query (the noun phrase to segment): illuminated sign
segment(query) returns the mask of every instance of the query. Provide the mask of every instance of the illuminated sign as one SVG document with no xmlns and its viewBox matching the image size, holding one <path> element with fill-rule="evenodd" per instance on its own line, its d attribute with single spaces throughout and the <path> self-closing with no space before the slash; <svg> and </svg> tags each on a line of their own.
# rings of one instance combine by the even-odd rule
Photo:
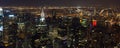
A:
<svg viewBox="0 0 120 48">
<path fill-rule="evenodd" d="M 97 20 L 93 20 L 92 23 L 93 26 L 95 27 L 97 24 Z"/>
</svg>

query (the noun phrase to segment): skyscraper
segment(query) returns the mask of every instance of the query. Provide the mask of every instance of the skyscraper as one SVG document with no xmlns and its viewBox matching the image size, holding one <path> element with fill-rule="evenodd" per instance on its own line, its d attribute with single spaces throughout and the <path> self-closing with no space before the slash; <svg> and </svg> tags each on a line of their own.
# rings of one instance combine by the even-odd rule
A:
<svg viewBox="0 0 120 48">
<path fill-rule="evenodd" d="M 0 36 L 3 35 L 3 17 L 4 17 L 3 13 L 3 9 L 1 7 L 0 9 Z"/>
</svg>

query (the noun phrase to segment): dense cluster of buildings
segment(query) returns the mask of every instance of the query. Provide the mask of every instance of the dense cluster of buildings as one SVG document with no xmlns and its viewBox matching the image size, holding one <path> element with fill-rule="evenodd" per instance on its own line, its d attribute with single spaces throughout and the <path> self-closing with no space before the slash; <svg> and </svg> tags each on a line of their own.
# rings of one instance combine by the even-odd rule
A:
<svg viewBox="0 0 120 48">
<path fill-rule="evenodd" d="M 120 16 L 118 15 L 119 13 L 114 9 L 108 8 L 102 9 L 104 8 L 97 9 L 99 8 L 66 8 L 68 7 L 62 8 L 46 8 L 42 7 L 44 8 L 4 8 L 0 8 L 0 43 L 1 41 L 0 46 L 15 48 L 109 48 L 120 47 L 120 37 L 119 39 L 120 33 L 120 29 L 119 31 L 120 25 Z"/>
</svg>

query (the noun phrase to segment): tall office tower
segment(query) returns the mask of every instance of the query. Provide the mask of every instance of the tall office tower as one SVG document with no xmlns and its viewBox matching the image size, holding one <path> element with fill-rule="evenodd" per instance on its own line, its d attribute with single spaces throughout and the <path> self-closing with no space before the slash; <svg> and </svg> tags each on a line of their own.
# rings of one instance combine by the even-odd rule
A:
<svg viewBox="0 0 120 48">
<path fill-rule="evenodd" d="M 45 16 L 44 9 L 42 7 L 41 14 L 39 20 L 39 24 L 37 25 L 38 29 L 42 30 L 46 30 L 45 29 L 47 25 L 45 20 Z"/>
<path fill-rule="evenodd" d="M 49 40 L 47 33 L 48 35 L 47 23 L 46 25 L 45 16 L 44 9 L 42 7 L 40 16 L 39 20 L 37 20 L 38 25 L 37 23 L 36 28 L 37 26 L 36 30 L 37 28 L 36 32 L 37 31 L 33 37 L 35 38 L 31 40 L 34 40 L 35 42 L 36 43 L 41 42 L 39 44 L 41 48 L 48 46 L 47 45 L 48 38 Z M 36 38 L 36 36 L 37 36 L 37 37 Z M 44 42 L 44 43 L 43 44 L 43 42 Z"/>
<path fill-rule="evenodd" d="M 1 7 L 0 10 L 0 37 L 2 37 L 3 33 L 3 17 L 4 17 L 3 13 L 3 9 Z"/>
</svg>

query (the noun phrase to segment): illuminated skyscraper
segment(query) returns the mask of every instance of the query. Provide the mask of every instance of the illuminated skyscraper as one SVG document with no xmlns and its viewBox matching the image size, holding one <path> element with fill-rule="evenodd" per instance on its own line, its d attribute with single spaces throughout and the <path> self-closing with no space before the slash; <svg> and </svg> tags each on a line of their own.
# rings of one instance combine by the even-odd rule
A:
<svg viewBox="0 0 120 48">
<path fill-rule="evenodd" d="M 37 25 L 38 29 L 44 30 L 45 29 L 47 25 L 46 26 L 45 16 L 44 9 L 42 8 L 39 21 L 39 24 Z"/>
<path fill-rule="evenodd" d="M 3 9 L 1 7 L 0 9 L 0 31 L 3 31 L 3 17 L 4 17 L 3 13 Z"/>
<path fill-rule="evenodd" d="M 3 10 L 4 9 L 0 8 L 0 16 L 4 17 L 3 14 Z"/>
<path fill-rule="evenodd" d="M 3 37 L 3 17 L 4 17 L 3 13 L 3 9 L 1 7 L 0 9 L 0 36 Z M 1 39 L 1 38 L 0 37 L 0 39 Z"/>
</svg>

